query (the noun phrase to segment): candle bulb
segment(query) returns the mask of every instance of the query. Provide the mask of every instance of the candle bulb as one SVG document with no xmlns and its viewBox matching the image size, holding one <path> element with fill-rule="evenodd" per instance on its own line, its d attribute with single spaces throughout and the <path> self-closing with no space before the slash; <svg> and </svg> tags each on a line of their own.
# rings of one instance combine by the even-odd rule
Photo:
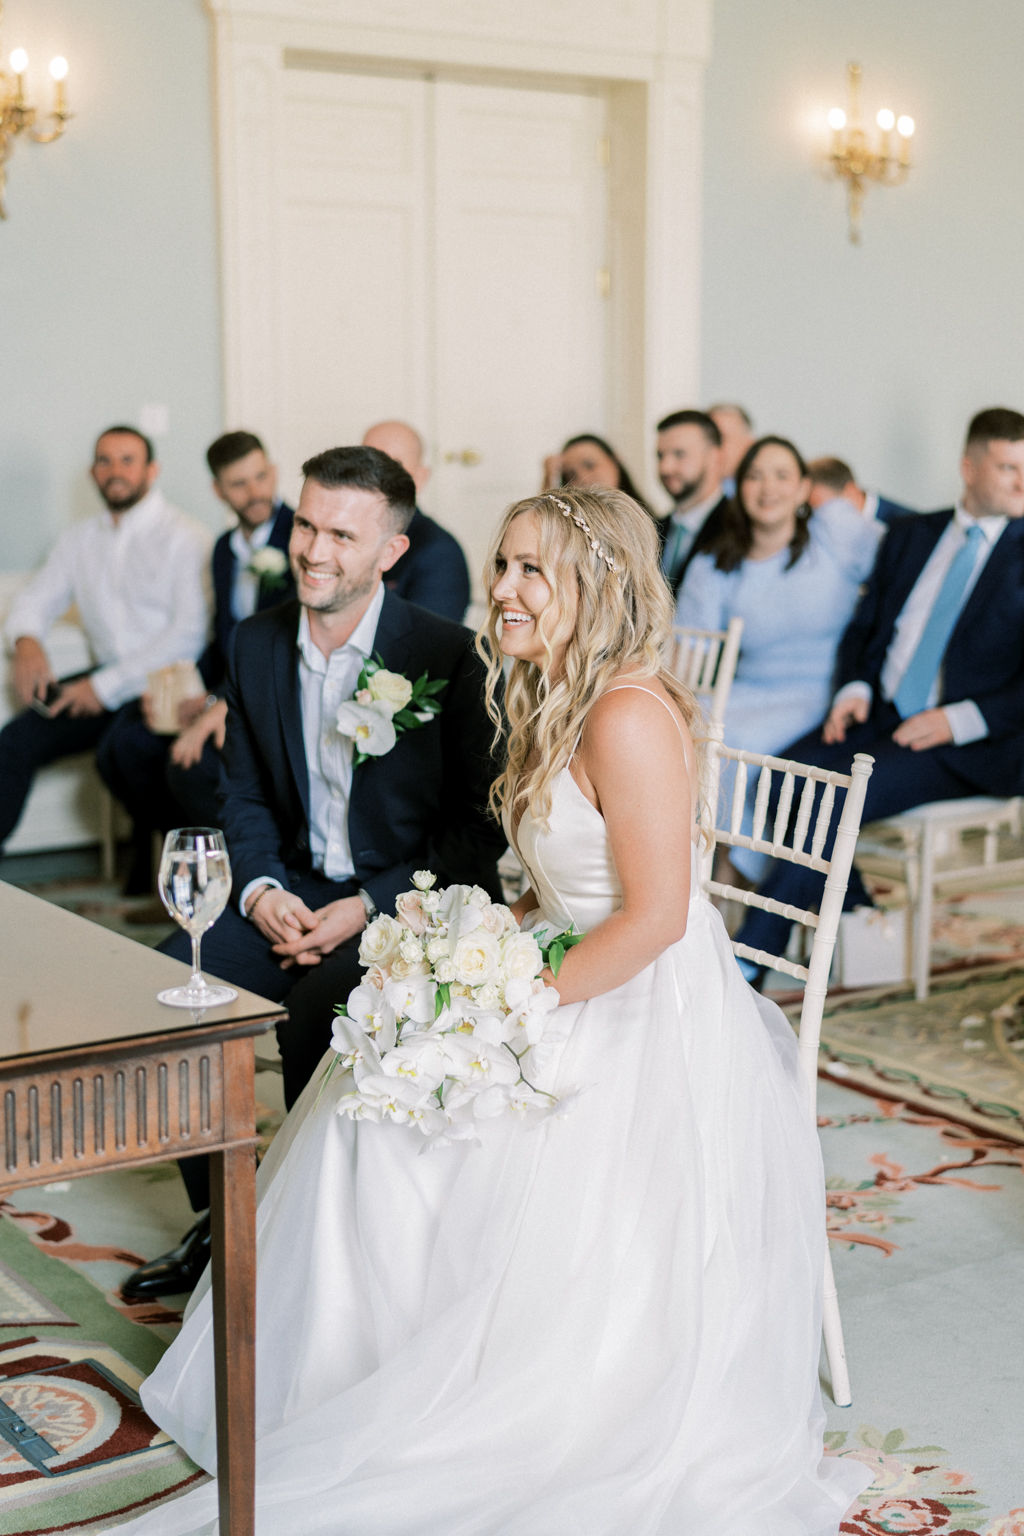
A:
<svg viewBox="0 0 1024 1536">
<path fill-rule="evenodd" d="M 17 96 L 16 105 L 23 106 L 25 97 L 25 82 L 24 78 L 28 65 L 28 54 L 23 48 L 17 48 L 10 54 L 10 65 L 17 78 Z"/>
<path fill-rule="evenodd" d="M 54 82 L 54 115 L 62 115 L 66 110 L 65 81 L 68 71 L 68 62 L 63 56 L 57 56 L 52 59 L 49 67 L 51 76 Z"/>
</svg>

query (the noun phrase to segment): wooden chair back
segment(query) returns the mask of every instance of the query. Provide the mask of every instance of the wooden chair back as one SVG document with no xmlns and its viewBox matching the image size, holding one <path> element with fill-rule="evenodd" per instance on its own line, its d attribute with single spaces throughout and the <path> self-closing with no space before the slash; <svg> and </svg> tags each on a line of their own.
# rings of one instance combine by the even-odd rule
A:
<svg viewBox="0 0 1024 1536">
<path fill-rule="evenodd" d="M 707 700 L 706 712 L 711 721 L 718 723 L 723 721 L 737 665 L 744 624 L 743 618 L 733 617 L 725 631 L 710 631 L 680 626 L 674 626 L 671 669 L 675 677 L 696 695 Z"/>
</svg>

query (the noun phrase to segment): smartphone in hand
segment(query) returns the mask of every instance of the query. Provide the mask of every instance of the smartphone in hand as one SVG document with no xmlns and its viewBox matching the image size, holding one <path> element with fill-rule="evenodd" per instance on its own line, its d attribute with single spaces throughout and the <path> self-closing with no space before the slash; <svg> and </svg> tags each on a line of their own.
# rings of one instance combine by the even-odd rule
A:
<svg viewBox="0 0 1024 1536">
<path fill-rule="evenodd" d="M 61 683 L 51 681 L 48 685 L 45 693 L 42 698 L 34 696 L 30 702 L 30 707 L 43 717 L 49 719 L 54 718 L 54 706 L 60 698 L 62 693 Z"/>
</svg>

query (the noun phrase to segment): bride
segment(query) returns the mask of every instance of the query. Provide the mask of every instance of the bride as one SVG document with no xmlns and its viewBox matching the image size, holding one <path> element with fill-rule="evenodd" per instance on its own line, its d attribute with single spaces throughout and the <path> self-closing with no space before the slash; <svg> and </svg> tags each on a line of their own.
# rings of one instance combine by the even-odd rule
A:
<svg viewBox="0 0 1024 1536">
<path fill-rule="evenodd" d="M 461 1143 L 424 1155 L 414 1130 L 334 1114 L 348 1074 L 309 1085 L 260 1170 L 257 1360 L 257 1532 L 271 1536 L 836 1536 L 843 1513 L 870 1476 L 861 1464 L 822 1458 L 823 1415 L 817 1375 L 825 1221 L 822 1167 L 788 1023 L 742 980 L 719 915 L 697 888 L 698 716 L 693 700 L 661 666 L 672 617 L 650 518 L 623 492 L 572 489 L 519 502 L 504 515 L 487 569 L 491 613 L 479 638 L 495 722 L 504 657 L 512 662 L 507 691 L 507 765 L 492 794 L 531 883 L 514 910 L 519 921 L 585 933 L 553 978 L 572 1027 L 544 1087 L 581 1090 L 573 1113 L 529 1128 L 508 1115 L 485 1123 L 480 1147 Z M 205 1469 L 216 1470 L 210 1297 L 207 1290 L 141 1394 L 148 1413 Z M 148 1536 L 216 1531 L 216 1485 L 210 1482 L 124 1528 Z"/>
</svg>

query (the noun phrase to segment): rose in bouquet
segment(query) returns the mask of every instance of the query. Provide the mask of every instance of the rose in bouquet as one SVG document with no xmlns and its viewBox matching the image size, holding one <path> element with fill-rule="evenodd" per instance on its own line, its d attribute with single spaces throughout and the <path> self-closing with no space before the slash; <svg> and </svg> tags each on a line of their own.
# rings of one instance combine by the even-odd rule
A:
<svg viewBox="0 0 1024 1536">
<path fill-rule="evenodd" d="M 476 1138 L 480 1122 L 508 1112 L 535 1118 L 569 1106 L 538 1085 L 571 1027 L 558 1019 L 559 994 L 539 978 L 545 963 L 556 973 L 566 948 L 581 937 L 567 932 L 541 945 L 534 933 L 522 932 L 508 907 L 493 902 L 482 888 L 457 885 L 434 891 L 435 875 L 419 871 L 414 877 L 415 889 L 397 897 L 395 916 L 379 916 L 363 932 L 359 955 L 367 975 L 337 1012 L 332 1042 L 336 1055 L 324 1077 L 324 1086 L 339 1066 L 351 1074 L 352 1085 L 335 1106 L 339 1114 L 418 1127 L 433 1147 Z"/>
</svg>

